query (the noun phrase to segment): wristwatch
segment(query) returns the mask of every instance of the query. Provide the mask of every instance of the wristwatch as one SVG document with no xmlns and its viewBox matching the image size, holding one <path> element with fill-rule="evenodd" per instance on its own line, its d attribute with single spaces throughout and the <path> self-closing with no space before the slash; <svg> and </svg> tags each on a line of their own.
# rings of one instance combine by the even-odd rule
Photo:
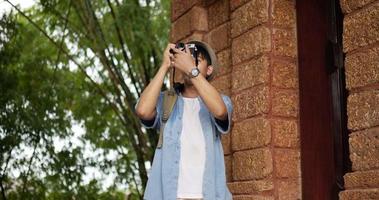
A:
<svg viewBox="0 0 379 200">
<path fill-rule="evenodd" d="M 199 69 L 196 67 L 195 67 L 190 71 L 189 76 L 191 78 L 197 77 L 200 73 Z"/>
</svg>

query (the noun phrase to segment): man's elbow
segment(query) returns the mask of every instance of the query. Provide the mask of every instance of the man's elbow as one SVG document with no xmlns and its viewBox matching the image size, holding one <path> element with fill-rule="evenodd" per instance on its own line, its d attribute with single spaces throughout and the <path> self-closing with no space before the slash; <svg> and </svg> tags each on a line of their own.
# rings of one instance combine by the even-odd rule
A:
<svg viewBox="0 0 379 200">
<path fill-rule="evenodd" d="M 218 119 L 222 120 L 226 120 L 228 116 L 227 110 L 225 107 L 222 109 L 220 109 L 218 113 L 216 113 L 215 117 Z"/>
<path fill-rule="evenodd" d="M 145 120 L 149 120 L 153 118 L 154 118 L 154 117 L 156 113 L 156 111 L 155 110 L 151 111 L 147 111 L 146 109 L 143 109 L 137 106 L 137 107 L 135 111 L 136 115 L 140 118 Z"/>
</svg>

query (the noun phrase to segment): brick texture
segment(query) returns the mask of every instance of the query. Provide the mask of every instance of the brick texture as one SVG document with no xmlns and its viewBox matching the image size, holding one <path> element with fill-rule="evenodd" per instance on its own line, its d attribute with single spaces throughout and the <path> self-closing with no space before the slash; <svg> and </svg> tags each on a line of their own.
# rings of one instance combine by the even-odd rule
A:
<svg viewBox="0 0 379 200">
<path fill-rule="evenodd" d="M 364 128 L 367 128 L 379 125 L 379 108 L 378 104 L 379 100 L 379 90 L 371 90 L 352 94 L 348 98 L 347 106 L 348 124 L 348 128 L 351 130 L 356 130 Z"/>
<path fill-rule="evenodd" d="M 268 179 L 264 179 L 262 180 L 243 181 L 231 182 L 233 183 L 228 183 L 228 186 L 230 190 L 233 194 L 250 194 L 259 192 L 272 190 L 274 188 L 274 184 L 272 180 Z"/>
<path fill-rule="evenodd" d="M 349 13 L 359 8 L 361 8 L 369 3 L 376 1 L 374 0 L 358 0 L 360 1 L 354 0 L 341 0 L 340 2 L 342 10 L 345 13 Z"/>
<path fill-rule="evenodd" d="M 294 61 L 282 60 L 273 60 L 272 66 L 273 70 L 273 82 L 272 82 L 274 86 L 282 88 L 298 88 L 298 75 L 297 66 Z"/>
<path fill-rule="evenodd" d="M 273 169 L 272 162 L 272 158 L 271 151 L 267 148 L 256 149 L 236 152 L 233 155 L 233 165 L 232 169 L 233 173 L 233 180 L 243 180 L 260 179 L 266 177 L 271 173 Z"/>
<path fill-rule="evenodd" d="M 379 41 L 379 0 L 374 3 L 367 8 L 363 8 L 355 13 L 348 15 L 344 18 L 344 30 L 343 34 L 344 52 L 348 52 L 359 48 Z"/>
<path fill-rule="evenodd" d="M 293 0 L 274 0 L 273 3 L 273 10 L 272 15 L 273 25 L 279 27 L 294 28 L 296 24 L 296 20 L 295 13 L 296 13 L 295 6 L 295 1 Z"/>
<path fill-rule="evenodd" d="M 277 177 L 285 178 L 294 177 L 298 177 L 300 176 L 299 171 L 300 173 L 300 154 L 299 150 L 287 149 L 280 149 L 278 148 L 274 150 L 274 160 L 275 172 Z"/>
<path fill-rule="evenodd" d="M 350 89 L 365 86 L 372 84 L 379 83 L 379 47 L 376 47 L 359 52 L 352 54 L 348 54 L 345 61 L 346 75 L 346 80 L 347 88 Z"/>
<path fill-rule="evenodd" d="M 219 69 L 218 74 L 221 75 L 226 73 L 230 73 L 232 71 L 231 60 L 231 53 L 230 48 L 228 48 L 224 50 L 217 53 L 217 58 L 220 66 Z"/>
<path fill-rule="evenodd" d="M 233 91 L 237 91 L 245 89 L 254 86 L 264 83 L 268 83 L 269 79 L 269 61 L 267 56 L 262 56 L 256 59 L 252 59 L 248 62 L 240 65 L 233 68 L 233 77 L 235 77 L 232 81 L 232 89 Z"/>
<path fill-rule="evenodd" d="M 209 22 L 209 29 L 212 29 L 225 22 L 228 20 L 229 20 L 229 1 L 227 0 L 218 0 L 208 8 Z"/>
<path fill-rule="evenodd" d="M 230 46 L 229 27 L 229 23 L 226 23 L 212 30 L 208 33 L 205 36 L 205 41 L 209 43 L 216 52 L 218 52 Z"/>
<path fill-rule="evenodd" d="M 353 200 L 364 199 L 370 200 L 379 199 L 379 175 L 378 170 L 379 164 L 379 107 L 377 102 L 379 102 L 379 91 L 377 86 L 379 82 L 379 58 L 379 49 L 377 46 L 379 39 L 379 1 L 375 0 L 362 0 L 358 1 L 350 0 L 341 0 L 340 2 L 342 9 L 345 14 L 344 18 L 343 39 L 343 49 L 346 54 L 345 64 L 346 78 L 346 86 L 349 91 L 347 102 L 348 128 L 352 133 L 349 134 L 349 143 L 350 159 L 352 163 L 352 171 L 344 175 L 345 190 L 339 193 L 339 200 Z"/>
<path fill-rule="evenodd" d="M 219 92 L 224 94 L 230 96 L 230 82 L 231 82 L 230 78 L 231 78 L 230 74 L 226 74 L 224 75 L 215 77 L 210 83 L 215 87 L 217 88 Z"/>
<path fill-rule="evenodd" d="M 277 147 L 299 147 L 300 145 L 300 141 L 298 129 L 298 121 L 294 120 L 273 119 L 272 118 L 271 127 L 272 125 L 273 144 Z"/>
<path fill-rule="evenodd" d="M 172 23 L 170 33 L 170 41 L 171 41 L 175 42 L 185 38 L 195 31 L 208 31 L 207 11 L 206 9 L 196 6 Z"/>
<path fill-rule="evenodd" d="M 241 62 L 249 59 L 253 57 L 269 51 L 271 50 L 270 30 L 266 27 L 262 26 L 259 26 L 243 34 L 237 38 L 232 41 L 232 62 L 234 65 Z"/>
<path fill-rule="evenodd" d="M 271 137 L 271 133 L 269 121 L 264 117 L 257 117 L 251 118 L 234 124 L 233 132 L 232 137 L 232 150 L 239 150 L 252 148 L 261 147 L 266 145 L 270 143 Z"/>
<path fill-rule="evenodd" d="M 173 0 L 173 2 L 171 4 L 171 21 L 175 21 L 175 20 L 186 12 L 192 7 L 196 4 L 199 3 L 200 0 L 183 1 L 181 0 Z"/>
<path fill-rule="evenodd" d="M 234 11 L 233 12 L 231 16 L 231 37 L 235 37 L 239 35 L 249 29 L 265 22 L 268 20 L 268 1 L 266 0 L 255 0 L 247 3 L 240 7 Z"/>
<path fill-rule="evenodd" d="M 339 196 L 340 198 L 340 200 L 375 200 L 379 199 L 379 189 L 361 189 L 359 190 L 349 190 L 341 192 Z"/>
<path fill-rule="evenodd" d="M 344 176 L 345 184 L 345 188 L 349 189 L 360 188 L 374 188 L 378 186 L 379 184 L 379 170 L 369 170 L 367 171 L 360 171 L 348 173 L 345 175 Z"/>
<path fill-rule="evenodd" d="M 278 183 L 278 199 L 281 200 L 294 200 L 301 199 L 300 193 L 301 195 L 300 188 L 300 180 L 298 179 L 286 179 L 284 180 L 279 180 Z"/>
<path fill-rule="evenodd" d="M 276 89 L 273 91 L 272 106 L 272 113 L 277 116 L 291 116 L 296 117 L 298 113 L 298 95 L 295 91 L 285 90 Z"/>
<path fill-rule="evenodd" d="M 352 166 L 354 171 L 359 170 L 365 170 L 379 168 L 379 128 L 371 128 L 373 129 L 368 129 L 359 132 L 355 132 L 350 135 L 350 158 L 352 162 L 353 166 Z"/>
<path fill-rule="evenodd" d="M 274 46 L 274 50 L 273 48 L 274 55 L 280 56 L 295 57 L 296 55 L 296 44 L 295 32 L 293 31 L 284 30 L 280 29 L 274 29 L 273 38 L 275 39 L 273 40 Z"/>
<path fill-rule="evenodd" d="M 233 121 L 235 121 L 239 120 L 259 114 L 268 113 L 268 87 L 259 86 L 251 89 L 242 91 L 238 94 L 232 95 L 232 101 L 234 106 L 234 110 Z"/>
</svg>

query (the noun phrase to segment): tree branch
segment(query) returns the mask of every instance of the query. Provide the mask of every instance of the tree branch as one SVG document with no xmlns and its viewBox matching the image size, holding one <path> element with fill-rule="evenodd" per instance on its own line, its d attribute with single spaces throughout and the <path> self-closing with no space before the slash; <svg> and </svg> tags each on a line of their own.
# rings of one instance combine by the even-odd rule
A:
<svg viewBox="0 0 379 200">
<path fill-rule="evenodd" d="M 92 84 L 97 90 L 105 99 L 111 106 L 115 112 L 116 114 L 120 119 L 123 124 L 126 124 L 116 105 L 110 101 L 110 100 L 106 95 L 106 94 L 94 80 L 88 75 L 83 67 L 75 60 L 73 56 L 69 54 L 66 50 L 62 49 L 61 49 L 64 54 L 72 61 L 78 66 L 78 67 L 85 75 L 90 81 Z M 8 0 L 4 0 L 7 2 L 14 8 L 23 16 L 36 28 L 53 44 L 58 48 L 60 47 L 54 39 L 53 39 L 41 28 L 22 11 L 13 4 Z"/>
<path fill-rule="evenodd" d="M 111 4 L 110 0 L 107 0 L 108 5 L 110 9 L 112 18 L 113 18 L 116 31 L 118 38 L 118 40 L 122 50 L 122 54 L 127 65 L 128 70 L 132 83 L 133 84 L 138 95 L 139 96 L 140 96 L 140 92 L 136 84 L 136 81 L 134 75 L 132 74 L 130 65 L 128 56 L 126 52 L 125 45 L 125 43 L 121 34 L 121 31 L 119 27 L 117 18 L 116 18 L 114 10 L 112 5 Z"/>
</svg>

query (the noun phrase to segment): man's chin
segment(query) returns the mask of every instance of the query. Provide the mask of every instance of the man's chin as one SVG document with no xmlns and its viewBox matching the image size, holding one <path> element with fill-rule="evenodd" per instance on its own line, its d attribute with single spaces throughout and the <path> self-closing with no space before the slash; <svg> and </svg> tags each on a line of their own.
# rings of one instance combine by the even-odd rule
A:
<svg viewBox="0 0 379 200">
<path fill-rule="evenodd" d="M 189 77 L 185 76 L 184 79 L 184 84 L 187 86 L 192 86 L 193 84 Z"/>
</svg>

